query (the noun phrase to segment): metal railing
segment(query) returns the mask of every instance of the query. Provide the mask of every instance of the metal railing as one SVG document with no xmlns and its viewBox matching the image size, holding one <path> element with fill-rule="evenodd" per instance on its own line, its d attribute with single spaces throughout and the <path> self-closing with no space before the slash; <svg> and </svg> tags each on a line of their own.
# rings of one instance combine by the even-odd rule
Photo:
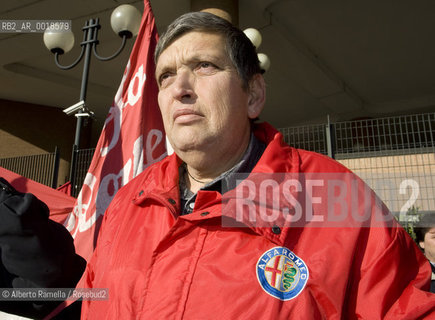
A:
<svg viewBox="0 0 435 320">
<path fill-rule="evenodd" d="M 365 119 L 307 126 L 292 127 L 280 129 L 284 136 L 285 141 L 292 146 L 328 155 L 340 162 L 358 175 L 372 187 L 393 213 L 400 216 L 409 211 L 435 211 L 435 113 L 420 114 L 372 119 Z"/>
<path fill-rule="evenodd" d="M 328 154 L 327 143 L 327 137 L 326 124 L 320 124 L 322 125 L 299 126 L 278 129 L 283 134 L 285 142 L 291 146 L 297 148 L 316 152 L 327 155 Z"/>
<path fill-rule="evenodd" d="M 85 178 L 92 160 L 94 152 L 95 152 L 95 148 L 91 148 L 87 149 L 82 149 L 74 150 L 75 154 L 75 158 L 74 167 L 75 173 L 74 186 L 72 186 L 71 194 L 73 197 L 77 197 L 82 187 Z"/>
<path fill-rule="evenodd" d="M 59 163 L 59 151 L 56 146 L 55 151 L 56 152 L 43 154 L 17 157 L 5 158 L 0 159 L 0 166 L 6 169 L 14 172 L 22 176 L 53 188 L 57 187 Z"/>
<path fill-rule="evenodd" d="M 430 113 L 426 114 L 409 115 L 403 116 L 340 122 L 334 123 L 336 153 L 343 154 L 351 154 L 354 158 L 357 153 L 365 156 L 370 152 L 380 152 L 385 155 L 399 154 L 413 152 L 418 148 L 420 153 L 425 151 L 430 152 L 435 145 L 435 113 Z"/>
</svg>

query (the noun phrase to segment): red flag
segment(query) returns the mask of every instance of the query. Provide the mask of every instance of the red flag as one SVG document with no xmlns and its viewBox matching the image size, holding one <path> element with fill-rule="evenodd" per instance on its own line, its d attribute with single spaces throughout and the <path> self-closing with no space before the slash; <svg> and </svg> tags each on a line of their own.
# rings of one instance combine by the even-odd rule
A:
<svg viewBox="0 0 435 320">
<path fill-rule="evenodd" d="M 165 138 L 161 116 L 158 106 L 157 99 L 158 88 L 154 78 L 155 68 L 153 56 L 158 37 L 153 14 L 148 0 L 144 0 L 144 12 L 139 32 L 119 88 L 101 134 L 89 169 L 73 210 L 66 223 L 67 228 L 74 238 L 77 252 L 88 261 L 94 249 L 99 228 L 103 214 L 118 190 L 129 181 L 144 170 L 149 165 L 161 159 L 166 155 Z"/>
<path fill-rule="evenodd" d="M 68 195 L 69 196 L 71 196 L 72 192 L 72 186 L 70 181 L 58 187 L 56 190 L 64 193 Z"/>
<path fill-rule="evenodd" d="M 8 170 L 4 168 L 0 167 L 0 176 L 7 180 L 17 191 L 25 193 L 31 193 L 48 206 L 50 213 L 50 219 L 59 223 L 63 223 L 72 209 L 75 202 L 74 198 L 60 191 L 56 190 Z"/>
</svg>

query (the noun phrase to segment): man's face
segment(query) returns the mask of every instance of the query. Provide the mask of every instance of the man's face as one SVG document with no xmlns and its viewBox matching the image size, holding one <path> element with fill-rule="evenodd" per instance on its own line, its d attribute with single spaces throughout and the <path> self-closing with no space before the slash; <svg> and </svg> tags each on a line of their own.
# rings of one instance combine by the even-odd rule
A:
<svg viewBox="0 0 435 320">
<path fill-rule="evenodd" d="M 158 100 L 162 115 L 166 133 L 175 151 L 179 155 L 184 152 L 195 151 L 225 156 L 225 154 L 237 152 L 245 140 L 249 139 L 250 125 L 249 118 L 258 116 L 258 113 L 250 111 L 248 106 L 250 97 L 249 90 L 243 90 L 241 81 L 225 49 L 225 43 L 222 36 L 214 33 L 196 32 L 189 32 L 176 40 L 161 53 L 156 66 L 156 76 L 159 87 Z"/>
<path fill-rule="evenodd" d="M 432 227 L 425 235 L 424 240 L 419 243 L 421 248 L 425 249 L 424 250 L 425 255 L 430 261 L 435 262 L 435 227 Z"/>
</svg>

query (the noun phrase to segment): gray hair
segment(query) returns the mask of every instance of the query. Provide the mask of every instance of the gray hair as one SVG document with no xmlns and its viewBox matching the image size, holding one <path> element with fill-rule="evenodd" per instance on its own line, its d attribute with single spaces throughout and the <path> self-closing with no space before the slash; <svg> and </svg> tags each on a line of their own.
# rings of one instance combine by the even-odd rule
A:
<svg viewBox="0 0 435 320">
<path fill-rule="evenodd" d="M 217 33 L 223 35 L 226 40 L 226 50 L 242 81 L 244 89 L 249 88 L 249 83 L 255 74 L 261 73 L 261 71 L 255 47 L 243 32 L 226 20 L 210 13 L 204 12 L 191 12 L 181 16 L 169 25 L 164 35 L 160 38 L 156 48 L 154 57 L 156 64 L 162 52 L 176 40 L 185 34 L 193 31 Z"/>
</svg>

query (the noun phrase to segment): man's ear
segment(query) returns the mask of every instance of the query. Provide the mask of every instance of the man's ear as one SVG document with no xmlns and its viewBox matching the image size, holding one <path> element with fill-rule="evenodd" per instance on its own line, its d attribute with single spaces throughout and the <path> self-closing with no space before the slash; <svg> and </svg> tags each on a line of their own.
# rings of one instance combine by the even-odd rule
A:
<svg viewBox="0 0 435 320">
<path fill-rule="evenodd" d="M 261 73 L 254 75 L 249 84 L 249 89 L 248 87 L 249 92 L 248 109 L 248 116 L 251 120 L 257 118 L 260 114 L 264 106 L 266 93 L 265 86 L 265 82 Z"/>
<path fill-rule="evenodd" d="M 420 248 L 424 250 L 425 244 L 424 246 L 424 241 L 419 241 L 419 244 Z"/>
</svg>

